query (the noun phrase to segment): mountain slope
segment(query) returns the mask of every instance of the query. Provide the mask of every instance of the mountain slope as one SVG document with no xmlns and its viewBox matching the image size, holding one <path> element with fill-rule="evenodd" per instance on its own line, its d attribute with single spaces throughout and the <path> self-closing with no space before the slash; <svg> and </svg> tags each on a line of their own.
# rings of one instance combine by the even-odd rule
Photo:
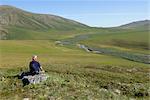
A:
<svg viewBox="0 0 150 100">
<path fill-rule="evenodd" d="M 54 30 L 75 30 L 80 29 L 89 28 L 88 26 L 75 21 L 63 18 L 58 16 L 45 14 L 37 14 L 28 12 L 11 6 L 3 5 L 1 6 L 0 7 L 0 25 L 1 39 L 11 39 L 11 36 L 9 36 L 12 32 L 13 34 L 12 30 L 16 32 L 20 34 L 25 34 L 21 32 L 24 32 L 22 31 L 27 30 L 25 29 L 35 31 L 39 33 L 39 31 Z M 24 30 L 18 32 L 18 30 L 20 30 L 22 29 Z M 28 33 L 27 31 L 26 33 Z"/>
<path fill-rule="evenodd" d="M 141 21 L 138 21 L 130 23 L 123 25 L 122 25 L 117 28 L 128 29 L 149 29 L 150 27 L 150 20 L 145 20 Z"/>
<path fill-rule="evenodd" d="M 43 14 L 38 14 L 27 12 L 17 8 L 9 6 L 0 6 L 0 15 L 1 19 L 0 23 L 3 25 L 12 25 L 25 27 L 30 28 L 29 26 L 33 26 L 31 27 L 37 29 L 46 28 L 44 29 L 49 28 L 53 28 L 60 29 L 69 28 L 71 29 L 83 27 L 82 28 L 88 27 L 85 25 L 80 23 L 67 19 L 57 16 L 53 15 Z"/>
</svg>

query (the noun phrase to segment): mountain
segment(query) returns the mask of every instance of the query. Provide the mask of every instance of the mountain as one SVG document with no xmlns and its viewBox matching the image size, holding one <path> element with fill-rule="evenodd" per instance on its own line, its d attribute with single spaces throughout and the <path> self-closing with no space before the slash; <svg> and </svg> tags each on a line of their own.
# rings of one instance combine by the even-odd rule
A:
<svg viewBox="0 0 150 100">
<path fill-rule="evenodd" d="M 25 11 L 15 7 L 6 5 L 1 5 L 0 8 L 0 34 L 1 32 L 0 38 L 2 39 L 6 39 L 13 38 L 9 35 L 11 34 L 11 35 L 16 32 L 19 32 L 19 34 L 23 34 L 25 33 L 22 31 L 30 30 L 38 32 L 37 31 L 55 30 L 72 30 L 76 30 L 80 29 L 89 28 L 89 26 L 85 25 L 75 21 L 64 18 L 58 16 L 46 14 L 37 14 Z M 11 32 L 14 31 L 13 33 Z"/>
<path fill-rule="evenodd" d="M 46 29 L 51 28 L 60 29 L 69 28 L 67 29 L 81 28 L 79 27 L 83 28 L 87 27 L 86 25 L 79 23 L 78 22 L 63 18 L 58 16 L 45 14 L 36 14 L 25 11 L 22 10 L 11 6 L 7 6 L 4 5 L 0 6 L 0 18 L 1 16 L 0 24 L 5 25 L 21 26 L 22 27 L 31 28 L 31 25 L 33 29 L 44 29 L 42 28 Z"/>
<path fill-rule="evenodd" d="M 149 29 L 150 27 L 150 20 L 145 20 L 141 21 L 138 21 L 130 23 L 123 25 L 119 26 L 119 28 L 126 29 Z"/>
<path fill-rule="evenodd" d="M 62 39 L 75 36 L 77 34 L 86 33 L 84 34 L 95 33 L 104 33 L 104 31 L 113 31 L 113 33 L 117 33 L 115 32 L 124 29 L 128 29 L 124 31 L 126 31 L 130 29 L 137 30 L 135 31 L 144 30 L 149 30 L 150 20 L 139 21 L 130 23 L 128 24 L 122 25 L 118 27 L 112 28 L 102 28 L 90 27 L 84 24 L 68 19 L 54 15 L 46 14 L 38 14 L 29 12 L 12 6 L 4 5 L 0 5 L 0 39 L 43 39 L 52 39 L 56 40 L 58 39 Z"/>
</svg>

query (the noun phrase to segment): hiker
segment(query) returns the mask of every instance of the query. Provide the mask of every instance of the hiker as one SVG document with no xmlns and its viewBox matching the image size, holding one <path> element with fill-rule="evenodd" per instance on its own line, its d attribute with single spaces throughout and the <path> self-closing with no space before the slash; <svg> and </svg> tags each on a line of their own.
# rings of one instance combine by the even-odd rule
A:
<svg viewBox="0 0 150 100">
<path fill-rule="evenodd" d="M 21 74 L 19 78 L 21 78 L 21 80 L 24 76 L 33 75 L 31 76 L 36 75 L 40 73 L 45 71 L 43 69 L 42 67 L 38 61 L 37 60 L 37 55 L 33 55 L 35 56 L 32 56 L 32 60 L 29 64 L 29 72 L 24 72 Z"/>
<path fill-rule="evenodd" d="M 35 54 L 32 58 L 32 60 L 29 65 L 30 73 L 34 75 L 37 74 L 41 73 L 39 72 L 44 72 L 43 68 L 42 67 L 38 61 L 37 60 L 37 56 Z"/>
</svg>

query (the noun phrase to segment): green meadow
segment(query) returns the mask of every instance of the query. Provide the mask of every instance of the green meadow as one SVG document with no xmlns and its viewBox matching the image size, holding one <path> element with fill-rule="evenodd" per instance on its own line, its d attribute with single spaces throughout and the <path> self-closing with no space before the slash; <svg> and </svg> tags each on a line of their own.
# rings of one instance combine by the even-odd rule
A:
<svg viewBox="0 0 150 100">
<path fill-rule="evenodd" d="M 123 59 L 118 57 L 106 55 L 90 53 L 78 48 L 58 45 L 55 44 L 55 41 L 49 40 L 1 40 L 0 43 L 1 50 L 0 57 L 0 88 L 0 96 L 2 100 L 9 99 L 21 99 L 25 98 L 36 99 L 61 99 L 68 100 L 81 99 L 85 100 L 90 99 L 101 99 L 105 100 L 112 99 L 116 100 L 117 99 L 121 99 L 125 100 L 132 99 L 148 99 L 149 95 L 149 65 L 147 64 L 135 62 Z M 49 76 L 48 80 L 40 84 L 33 85 L 31 84 L 27 86 L 23 87 L 21 81 L 13 77 L 22 71 L 28 70 L 28 65 L 31 58 L 33 54 L 39 55 L 39 61 Z"/>
</svg>

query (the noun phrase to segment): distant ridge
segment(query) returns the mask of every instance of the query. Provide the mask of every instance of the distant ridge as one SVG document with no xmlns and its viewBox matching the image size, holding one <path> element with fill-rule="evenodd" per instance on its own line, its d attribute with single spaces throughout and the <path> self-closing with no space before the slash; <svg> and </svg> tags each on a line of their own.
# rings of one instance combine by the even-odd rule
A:
<svg viewBox="0 0 150 100">
<path fill-rule="evenodd" d="M 53 38 L 51 33 L 55 34 L 56 33 L 60 33 L 65 35 L 66 33 L 69 34 L 75 34 L 81 32 L 81 30 L 90 30 L 92 31 L 94 29 L 98 30 L 102 28 L 95 27 L 91 27 L 87 25 L 83 24 L 79 22 L 68 19 L 54 15 L 46 14 L 38 14 L 29 12 L 12 6 L 6 5 L 0 5 L 0 39 L 46 39 Z M 116 27 L 114 28 L 127 29 L 149 29 L 150 21 L 150 20 L 143 20 L 145 21 L 140 21 L 134 22 Z M 57 38 L 56 35 L 55 38 Z M 109 28 L 104 28 L 107 29 Z"/>
<path fill-rule="evenodd" d="M 150 27 L 150 20 L 142 20 L 144 21 L 139 21 L 133 22 L 123 25 L 119 26 L 119 28 L 126 29 L 149 29 Z"/>
</svg>

